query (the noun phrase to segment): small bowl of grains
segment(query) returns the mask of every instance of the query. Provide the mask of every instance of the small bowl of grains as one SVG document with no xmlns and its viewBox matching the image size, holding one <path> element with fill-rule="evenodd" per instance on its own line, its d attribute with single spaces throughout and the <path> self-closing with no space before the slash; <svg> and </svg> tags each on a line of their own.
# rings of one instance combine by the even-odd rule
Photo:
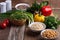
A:
<svg viewBox="0 0 60 40">
<path fill-rule="evenodd" d="M 30 26 L 27 27 L 31 28 L 29 29 L 35 32 L 36 30 L 36 32 L 39 31 L 43 30 L 47 27 L 46 26 L 44 23 L 40 22 L 34 22 L 28 25 Z"/>
</svg>

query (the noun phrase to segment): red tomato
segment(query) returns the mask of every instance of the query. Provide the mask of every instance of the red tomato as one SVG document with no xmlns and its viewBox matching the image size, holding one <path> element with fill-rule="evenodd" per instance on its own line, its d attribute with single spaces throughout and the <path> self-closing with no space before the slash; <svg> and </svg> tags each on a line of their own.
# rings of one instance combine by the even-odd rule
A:
<svg viewBox="0 0 60 40">
<path fill-rule="evenodd" d="M 4 21 L 2 24 L 1 22 L 1 28 L 3 28 L 3 29 L 7 27 L 7 25 Z"/>
<path fill-rule="evenodd" d="M 9 24 L 9 20 L 7 19 L 6 19 L 2 22 L 4 22 L 8 25 Z"/>
<path fill-rule="evenodd" d="M 2 29 L 6 28 L 9 23 L 9 21 L 10 20 L 6 19 L 1 23 L 1 28 L 4 28 Z"/>
<path fill-rule="evenodd" d="M 52 10 L 50 6 L 49 5 L 47 6 L 43 6 L 41 10 L 42 14 L 45 16 L 50 16 L 52 12 Z"/>
</svg>

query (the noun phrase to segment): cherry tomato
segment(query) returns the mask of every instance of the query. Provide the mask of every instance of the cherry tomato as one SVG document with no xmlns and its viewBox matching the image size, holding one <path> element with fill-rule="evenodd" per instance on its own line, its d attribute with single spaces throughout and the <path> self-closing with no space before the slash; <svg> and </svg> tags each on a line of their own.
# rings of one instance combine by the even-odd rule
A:
<svg viewBox="0 0 60 40">
<path fill-rule="evenodd" d="M 6 19 L 2 22 L 4 22 L 8 25 L 9 24 L 9 20 L 7 19 Z"/>
<path fill-rule="evenodd" d="M 43 6 L 41 10 L 42 14 L 45 16 L 50 16 L 52 12 L 52 9 L 51 8 L 48 4 L 47 6 Z"/>
<path fill-rule="evenodd" d="M 9 23 L 9 21 L 10 20 L 6 19 L 1 23 L 0 27 L 1 25 L 1 28 L 4 28 L 2 29 L 6 28 Z"/>
<path fill-rule="evenodd" d="M 3 28 L 3 29 L 7 27 L 7 25 L 4 21 L 2 24 L 1 22 L 1 28 Z"/>
</svg>

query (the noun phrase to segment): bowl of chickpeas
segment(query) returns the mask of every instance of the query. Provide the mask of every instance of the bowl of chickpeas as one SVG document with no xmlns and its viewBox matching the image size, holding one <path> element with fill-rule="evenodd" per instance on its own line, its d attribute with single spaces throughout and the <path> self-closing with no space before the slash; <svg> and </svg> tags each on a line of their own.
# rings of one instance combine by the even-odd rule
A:
<svg viewBox="0 0 60 40">
<path fill-rule="evenodd" d="M 58 32 L 56 30 L 50 29 L 46 29 L 41 32 L 41 37 L 45 39 L 56 39 L 58 36 Z"/>
</svg>

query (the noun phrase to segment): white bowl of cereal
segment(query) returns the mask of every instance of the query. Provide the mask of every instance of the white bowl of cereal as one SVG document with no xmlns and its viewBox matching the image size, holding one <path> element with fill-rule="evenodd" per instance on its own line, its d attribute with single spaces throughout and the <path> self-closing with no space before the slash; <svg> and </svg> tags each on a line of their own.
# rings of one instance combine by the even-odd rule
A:
<svg viewBox="0 0 60 40">
<path fill-rule="evenodd" d="M 56 30 L 50 29 L 46 29 L 41 32 L 41 37 L 45 39 L 56 39 L 58 36 L 58 32 Z"/>
<path fill-rule="evenodd" d="M 45 29 L 46 27 L 46 25 L 44 23 L 40 22 L 34 22 L 30 24 L 29 24 L 28 28 L 29 26 L 30 30 L 35 31 L 40 31 Z"/>
</svg>

